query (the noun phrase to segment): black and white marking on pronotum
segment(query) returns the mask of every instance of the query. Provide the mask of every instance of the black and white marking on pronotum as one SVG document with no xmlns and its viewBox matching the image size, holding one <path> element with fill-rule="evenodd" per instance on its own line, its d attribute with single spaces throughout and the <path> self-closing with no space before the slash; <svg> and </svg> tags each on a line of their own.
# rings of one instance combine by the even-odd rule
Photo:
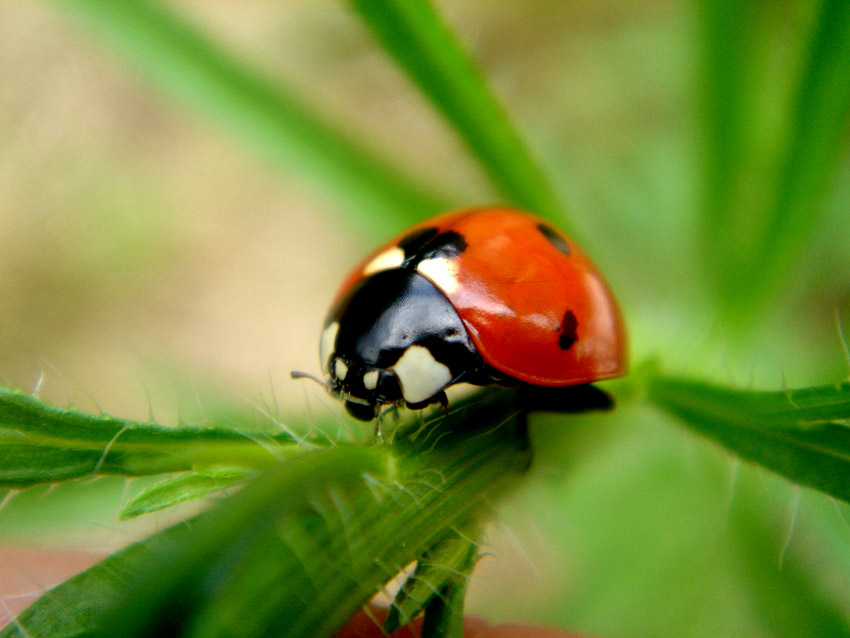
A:
<svg viewBox="0 0 850 638">
<path fill-rule="evenodd" d="M 374 419 L 381 405 L 403 403 L 411 408 L 420 408 L 435 403 L 445 404 L 444 387 L 463 381 L 475 381 L 475 376 L 484 366 L 460 318 L 448 299 L 433 283 L 413 269 L 400 268 L 379 272 L 359 282 L 329 313 L 325 330 L 329 340 L 333 336 L 333 345 L 322 352 L 324 370 L 329 378 L 328 389 L 343 398 L 351 415 L 364 420 Z"/>
<path fill-rule="evenodd" d="M 305 373 L 294 373 L 295 378 L 310 378 L 319 382 L 334 395 L 342 398 L 349 413 L 360 420 L 373 420 L 383 406 L 403 404 L 415 410 L 435 403 L 448 406 L 444 388 L 459 382 L 483 384 L 493 380 L 471 340 L 463 323 L 449 300 L 431 279 L 451 288 L 454 272 L 448 264 L 468 247 L 464 237 L 455 231 L 440 232 L 435 228 L 423 228 L 408 234 L 395 246 L 379 254 L 366 265 L 364 272 L 367 276 L 353 287 L 331 310 L 326 320 L 320 343 L 321 370 L 329 377 L 326 382 Z"/>
</svg>

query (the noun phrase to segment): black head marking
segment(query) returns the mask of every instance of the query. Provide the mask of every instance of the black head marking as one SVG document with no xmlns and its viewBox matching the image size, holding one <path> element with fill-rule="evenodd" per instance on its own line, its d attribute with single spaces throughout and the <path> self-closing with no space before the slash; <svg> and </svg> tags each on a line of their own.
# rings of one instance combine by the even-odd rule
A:
<svg viewBox="0 0 850 638">
<path fill-rule="evenodd" d="M 571 256 L 571 251 L 569 245 L 555 229 L 547 224 L 543 223 L 538 223 L 537 228 L 552 245 L 560 252 L 567 256 Z"/>
<path fill-rule="evenodd" d="M 561 349 L 566 351 L 570 349 L 578 339 L 577 329 L 578 327 L 578 322 L 574 314 L 570 309 L 565 314 L 561 327 L 561 332 L 558 340 L 558 344 Z"/>
<path fill-rule="evenodd" d="M 435 228 L 424 228 L 406 235 L 397 245 L 404 251 L 404 258 L 403 267 L 415 268 L 418 263 L 428 259 L 456 257 L 466 249 L 468 244 L 463 236 L 455 231 L 448 231 L 441 233 Z"/>
</svg>

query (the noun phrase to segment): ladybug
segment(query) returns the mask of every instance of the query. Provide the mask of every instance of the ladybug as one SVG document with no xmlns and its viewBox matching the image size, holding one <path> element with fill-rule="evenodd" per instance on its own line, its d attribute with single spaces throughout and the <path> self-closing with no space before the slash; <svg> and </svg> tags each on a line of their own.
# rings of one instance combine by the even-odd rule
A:
<svg viewBox="0 0 850 638">
<path fill-rule="evenodd" d="M 383 406 L 402 404 L 417 410 L 436 403 L 448 407 L 445 388 L 461 382 L 477 385 L 499 384 L 537 389 L 579 386 L 625 373 L 625 334 L 618 306 L 608 286 L 588 257 L 568 238 L 546 222 L 530 214 L 509 208 L 472 208 L 445 213 L 418 224 L 372 253 L 350 272 L 338 292 L 325 321 L 320 342 L 321 367 L 328 380 L 320 381 L 332 394 L 343 399 L 350 415 L 365 422 L 376 418 Z M 294 371 L 293 378 L 312 376 Z"/>
</svg>

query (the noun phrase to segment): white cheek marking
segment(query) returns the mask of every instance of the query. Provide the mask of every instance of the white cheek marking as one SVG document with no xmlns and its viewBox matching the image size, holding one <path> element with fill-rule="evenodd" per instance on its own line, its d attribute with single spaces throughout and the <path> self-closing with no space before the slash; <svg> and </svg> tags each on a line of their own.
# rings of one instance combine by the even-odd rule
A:
<svg viewBox="0 0 850 638">
<path fill-rule="evenodd" d="M 372 370 L 367 372 L 363 376 L 363 383 L 364 387 L 368 390 L 372 390 L 376 389 L 378 382 L 379 378 L 379 374 L 377 370 Z"/>
<path fill-rule="evenodd" d="M 363 269 L 363 275 L 367 276 L 383 270 L 387 270 L 400 267 L 404 260 L 404 251 L 398 247 L 392 247 L 380 253 L 371 260 Z"/>
<path fill-rule="evenodd" d="M 320 341 L 320 363 L 323 374 L 328 374 L 329 359 L 334 349 L 336 337 L 339 330 L 339 324 L 336 321 L 325 328 L 322 333 Z"/>
<path fill-rule="evenodd" d="M 348 366 L 344 361 L 340 359 L 336 359 L 334 363 L 334 372 L 337 379 L 341 381 L 345 379 L 348 371 Z"/>
<path fill-rule="evenodd" d="M 452 376 L 449 368 L 435 359 L 427 348 L 418 345 L 414 345 L 407 348 L 401 357 L 391 369 L 399 379 L 404 399 L 410 403 L 418 403 L 431 398 L 445 387 L 451 380 Z"/>
<path fill-rule="evenodd" d="M 460 286 L 457 275 L 457 261 L 443 258 L 426 259 L 417 265 L 417 271 L 428 278 L 442 290 L 446 294 L 451 294 L 457 291 Z"/>
</svg>

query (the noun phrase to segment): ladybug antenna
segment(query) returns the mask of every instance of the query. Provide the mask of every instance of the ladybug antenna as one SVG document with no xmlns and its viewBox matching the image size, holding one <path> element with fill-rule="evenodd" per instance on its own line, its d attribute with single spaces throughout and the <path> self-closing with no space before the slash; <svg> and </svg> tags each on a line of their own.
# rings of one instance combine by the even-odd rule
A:
<svg viewBox="0 0 850 638">
<path fill-rule="evenodd" d="M 324 380 L 311 374 L 305 372 L 297 371 L 292 371 L 290 375 L 292 379 L 304 379 L 304 378 L 312 380 L 321 386 L 326 390 L 330 391 L 330 385 Z"/>
</svg>

